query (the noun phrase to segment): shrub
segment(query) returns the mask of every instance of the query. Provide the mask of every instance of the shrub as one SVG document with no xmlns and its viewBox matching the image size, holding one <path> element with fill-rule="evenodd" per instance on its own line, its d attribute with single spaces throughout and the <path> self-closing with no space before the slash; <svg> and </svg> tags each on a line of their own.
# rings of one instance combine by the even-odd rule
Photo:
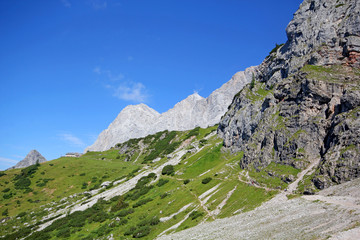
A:
<svg viewBox="0 0 360 240">
<path fill-rule="evenodd" d="M 120 217 L 124 217 L 130 214 L 134 213 L 134 209 L 130 208 L 131 209 L 124 209 L 119 212 L 116 216 Z"/>
<path fill-rule="evenodd" d="M 22 212 L 20 213 L 15 217 L 20 217 L 20 218 L 25 216 L 28 214 L 26 212 Z"/>
<path fill-rule="evenodd" d="M 126 225 L 128 222 L 128 220 L 126 219 L 121 219 L 119 223 L 119 225 Z"/>
<path fill-rule="evenodd" d="M 156 179 L 156 177 L 157 177 L 155 173 L 150 173 L 149 175 L 148 173 L 148 178 Z"/>
<path fill-rule="evenodd" d="M 165 194 L 160 195 L 161 200 L 162 199 L 168 196 L 170 194 L 166 193 L 163 193 Z"/>
<path fill-rule="evenodd" d="M 202 181 L 202 184 L 206 184 L 210 182 L 212 179 L 211 177 L 206 177 L 208 178 L 204 178 Z"/>
<path fill-rule="evenodd" d="M 160 187 L 167 183 L 168 182 L 170 181 L 168 179 L 164 179 L 163 178 L 159 179 L 159 180 L 157 184 L 158 187 Z"/>
<path fill-rule="evenodd" d="M 253 73 L 252 78 L 252 80 L 250 84 L 250 90 L 252 90 L 255 86 L 255 78 Z"/>
<path fill-rule="evenodd" d="M 187 139 L 193 136 L 195 136 L 199 135 L 199 133 L 200 127 L 195 127 L 197 128 L 192 129 L 187 135 L 185 139 Z"/>
<path fill-rule="evenodd" d="M 8 209 L 7 208 L 2 212 L 2 216 L 8 216 Z"/>
<path fill-rule="evenodd" d="M 15 184 L 14 183 L 16 189 L 27 189 L 31 184 L 31 183 L 30 179 L 25 177 L 22 177 L 16 181 Z"/>
<path fill-rule="evenodd" d="M 185 185 L 189 183 L 191 181 L 188 179 L 184 180 L 183 182 Z"/>
<path fill-rule="evenodd" d="M 124 232 L 124 234 L 125 236 L 130 235 L 131 235 L 135 232 L 137 228 L 133 226 L 131 227 L 127 230 Z"/>
<path fill-rule="evenodd" d="M 0 177 L 7 175 L 4 171 L 0 171 Z"/>
<path fill-rule="evenodd" d="M 10 191 L 10 188 L 6 188 L 3 190 L 1 191 L 5 193 Z"/>
<path fill-rule="evenodd" d="M 190 218 L 193 220 L 197 218 L 202 216 L 204 214 L 202 212 L 194 211 L 189 215 L 189 219 Z"/>
<path fill-rule="evenodd" d="M 3 197 L 5 199 L 9 199 L 14 195 L 11 193 L 7 193 L 9 194 L 4 194 Z"/>
<path fill-rule="evenodd" d="M 162 170 L 162 175 L 172 175 L 170 174 L 174 173 L 174 166 L 172 165 L 166 165 Z"/>
<path fill-rule="evenodd" d="M 144 205 L 149 202 L 153 200 L 152 198 L 144 198 L 146 199 L 142 199 L 137 202 L 133 205 L 133 208 L 136 208 L 140 206 Z"/>
<path fill-rule="evenodd" d="M 123 196 L 120 196 L 118 200 L 116 205 L 111 208 L 111 212 L 115 212 L 128 207 L 130 205 L 126 202 L 125 201 Z"/>
<path fill-rule="evenodd" d="M 86 189 L 88 185 L 88 184 L 84 182 L 82 185 L 81 189 Z"/>
<path fill-rule="evenodd" d="M 85 176 L 86 174 L 87 173 L 82 173 L 78 176 Z"/>
<path fill-rule="evenodd" d="M 139 228 L 134 230 L 133 233 L 133 237 L 136 238 L 140 238 L 146 236 L 150 233 L 150 227 L 148 226 L 143 226 Z"/>
<path fill-rule="evenodd" d="M 66 227 L 61 229 L 57 232 L 56 237 L 62 238 L 66 238 L 70 237 L 70 228 L 68 227 Z"/>
</svg>

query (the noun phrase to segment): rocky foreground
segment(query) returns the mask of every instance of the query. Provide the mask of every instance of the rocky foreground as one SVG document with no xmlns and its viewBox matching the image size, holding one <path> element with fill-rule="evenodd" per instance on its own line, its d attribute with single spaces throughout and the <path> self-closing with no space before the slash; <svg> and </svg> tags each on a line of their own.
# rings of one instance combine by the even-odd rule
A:
<svg viewBox="0 0 360 240">
<path fill-rule="evenodd" d="M 158 239 L 165 240 L 194 239 L 198 240 L 203 239 L 263 239 L 333 239 L 331 240 L 357 239 L 360 235 L 360 178 L 349 182 L 328 188 L 319 192 L 318 194 L 298 197 L 289 200 L 286 196 L 285 192 L 279 194 L 273 199 L 252 211 L 244 213 L 228 218 L 216 220 L 214 222 L 202 224 L 187 230 L 159 237 Z"/>
</svg>

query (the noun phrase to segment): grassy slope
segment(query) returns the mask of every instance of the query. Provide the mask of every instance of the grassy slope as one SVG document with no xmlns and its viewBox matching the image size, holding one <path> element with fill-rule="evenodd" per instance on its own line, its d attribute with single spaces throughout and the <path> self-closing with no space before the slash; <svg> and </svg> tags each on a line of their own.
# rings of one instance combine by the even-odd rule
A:
<svg viewBox="0 0 360 240">
<path fill-rule="evenodd" d="M 147 146 L 143 149 L 138 148 L 138 144 L 142 139 L 130 142 L 136 150 L 128 156 L 129 162 L 124 161 L 126 153 L 120 156 L 118 148 L 102 152 L 94 152 L 88 153 L 79 158 L 61 158 L 42 164 L 31 179 L 31 192 L 25 194 L 23 190 L 15 190 L 13 181 L 15 174 L 20 174 L 20 169 L 8 171 L 2 176 L 0 190 L 10 188 L 15 194 L 11 199 L 1 199 L 1 211 L 8 208 L 8 215 L 12 217 L 7 221 L 7 225 L 2 225 L 0 231 L 4 233 L 17 232 L 11 226 L 24 227 L 24 223 L 35 223 L 48 213 L 40 206 L 50 202 L 57 201 L 52 207 L 57 207 L 61 199 L 76 193 L 80 193 L 95 186 L 104 181 L 113 181 L 124 177 L 128 179 L 133 176 L 132 172 L 138 168 L 157 166 L 167 161 L 167 146 L 177 142 L 181 143 L 185 140 L 192 141 L 192 145 L 185 146 L 189 151 L 174 168 L 174 174 L 159 177 L 169 181 L 163 185 L 157 187 L 158 179 L 130 192 L 128 197 L 124 196 L 125 208 L 114 211 L 110 211 L 119 203 L 119 199 L 115 198 L 111 201 L 101 201 L 89 210 L 91 214 L 86 217 L 87 211 L 76 214 L 72 214 L 56 222 L 44 231 L 33 234 L 29 239 L 57 239 L 61 237 L 72 239 L 89 239 L 102 237 L 111 234 L 117 239 L 130 239 L 142 236 L 146 239 L 151 239 L 178 223 L 177 231 L 194 226 L 203 221 L 210 221 L 218 217 L 228 217 L 238 212 L 251 210 L 273 196 L 276 191 L 267 191 L 239 181 L 238 177 L 240 169 L 238 163 L 243 154 L 232 155 L 222 149 L 222 141 L 216 135 L 211 137 L 207 141 L 201 140 L 217 127 L 212 128 L 173 133 L 165 132 L 146 138 Z M 154 146 L 158 146 L 159 161 L 142 163 L 154 150 Z M 178 212 L 181 208 L 191 203 L 190 207 L 165 222 L 158 222 L 157 219 L 170 216 Z M 142 189 L 147 186 L 153 186 L 147 193 L 135 198 L 132 193 Z M 216 191 L 212 192 L 207 200 L 199 199 L 200 195 L 218 185 Z M 226 198 L 228 198 L 218 215 L 209 216 L 208 212 L 214 211 Z M 37 182 L 45 178 L 54 178 L 43 187 L 36 187 Z M 162 139 L 167 139 L 168 134 L 173 134 L 168 144 L 159 144 Z M 83 199 L 83 195 L 79 194 L 74 198 L 67 198 L 66 201 L 73 201 Z M 206 184 L 201 183 L 206 178 L 213 179 Z M 27 214 L 18 218 L 13 217 L 22 212 Z M 124 209 L 131 212 L 124 217 Z M 197 215 L 191 215 L 187 217 L 192 211 L 196 211 Z M 233 190 L 233 194 L 227 197 L 228 193 Z M 184 180 L 189 180 L 189 184 L 184 184 Z M 203 148 L 195 150 L 198 145 Z M 272 171 L 276 171 L 276 167 L 272 167 Z M 11 239 L 11 234 L 5 238 Z M 125 145 L 118 145 L 119 149 Z M 204 201 L 201 207 L 200 200 Z M 87 189 L 82 189 L 85 184 Z M 20 204 L 15 203 L 19 200 Z"/>
</svg>

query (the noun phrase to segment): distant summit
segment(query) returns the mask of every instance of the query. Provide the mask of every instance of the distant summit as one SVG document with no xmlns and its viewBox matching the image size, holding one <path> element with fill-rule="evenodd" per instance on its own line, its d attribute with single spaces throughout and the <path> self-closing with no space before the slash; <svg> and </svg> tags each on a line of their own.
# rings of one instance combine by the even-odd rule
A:
<svg viewBox="0 0 360 240">
<path fill-rule="evenodd" d="M 40 163 L 48 161 L 36 150 L 31 150 L 23 160 L 19 162 L 14 166 L 8 169 L 22 168 L 30 166 L 36 164 L 37 162 Z"/>
<path fill-rule="evenodd" d="M 250 67 L 244 71 L 236 73 L 232 78 L 218 89 L 211 93 L 209 97 L 205 98 L 201 97 L 198 93 L 194 93 L 178 103 L 171 109 L 166 112 L 161 114 L 144 104 L 134 105 L 129 105 L 122 110 L 114 121 L 110 124 L 108 128 L 101 132 L 96 141 L 93 145 L 85 149 L 85 151 L 102 151 L 107 150 L 119 143 L 124 142 L 132 138 L 144 137 L 150 134 L 165 130 L 175 130 L 182 131 L 192 129 L 198 126 L 205 128 L 205 127 L 212 126 L 218 123 L 227 110 L 233 99 L 235 94 L 239 92 L 243 87 L 251 81 L 253 73 L 256 71 L 256 67 Z"/>
</svg>

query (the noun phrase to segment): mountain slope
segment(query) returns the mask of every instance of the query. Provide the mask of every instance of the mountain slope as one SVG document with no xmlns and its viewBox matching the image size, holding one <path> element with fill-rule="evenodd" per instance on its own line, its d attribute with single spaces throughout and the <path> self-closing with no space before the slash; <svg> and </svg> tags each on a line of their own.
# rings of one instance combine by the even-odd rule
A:
<svg viewBox="0 0 360 240">
<path fill-rule="evenodd" d="M 204 128 L 217 124 L 220 120 L 221 116 L 225 113 L 235 94 L 251 81 L 252 75 L 256 68 L 250 67 L 244 71 L 236 73 L 230 80 L 212 93 L 206 99 L 195 93 L 178 103 L 173 108 L 162 114 L 157 113 L 157 112 L 144 104 L 133 106 L 129 106 L 123 109 L 114 121 L 110 124 L 108 128 L 101 133 L 94 144 L 85 149 L 85 151 L 102 151 L 107 150 L 119 143 L 124 142 L 132 138 L 137 138 L 165 130 L 188 130 L 199 126 Z"/>
</svg>

